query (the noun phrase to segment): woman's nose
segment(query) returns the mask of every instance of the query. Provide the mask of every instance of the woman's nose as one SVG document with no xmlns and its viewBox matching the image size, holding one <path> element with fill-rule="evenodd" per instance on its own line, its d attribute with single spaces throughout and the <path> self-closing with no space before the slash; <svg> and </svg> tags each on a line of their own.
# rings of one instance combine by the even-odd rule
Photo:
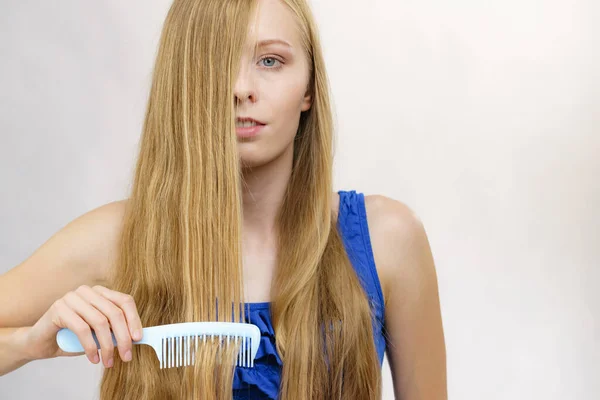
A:
<svg viewBox="0 0 600 400">
<path fill-rule="evenodd" d="M 248 100 L 255 101 L 257 96 L 256 89 L 256 82 L 254 78 L 247 72 L 241 71 L 241 72 L 236 81 L 234 88 L 234 94 L 237 100 L 241 102 Z"/>
</svg>

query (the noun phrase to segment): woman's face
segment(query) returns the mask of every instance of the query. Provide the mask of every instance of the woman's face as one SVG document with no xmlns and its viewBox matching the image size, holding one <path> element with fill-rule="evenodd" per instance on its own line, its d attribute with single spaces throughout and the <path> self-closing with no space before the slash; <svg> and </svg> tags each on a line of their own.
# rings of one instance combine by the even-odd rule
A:
<svg viewBox="0 0 600 400">
<path fill-rule="evenodd" d="M 237 102 L 236 117 L 241 118 L 245 117 L 252 118 L 264 124 L 255 135 L 249 136 L 236 127 L 239 153 L 244 167 L 255 167 L 263 165 L 277 158 L 292 146 L 298 127 L 301 112 L 310 109 L 312 99 L 307 94 L 309 75 L 308 61 L 302 49 L 299 34 L 296 30 L 296 22 L 285 4 L 279 0 L 259 0 L 258 14 L 255 20 L 251 21 L 249 40 L 243 53 L 240 73 L 237 78 L 234 89 L 234 93 Z M 273 40 L 285 42 L 269 42 Z"/>
</svg>

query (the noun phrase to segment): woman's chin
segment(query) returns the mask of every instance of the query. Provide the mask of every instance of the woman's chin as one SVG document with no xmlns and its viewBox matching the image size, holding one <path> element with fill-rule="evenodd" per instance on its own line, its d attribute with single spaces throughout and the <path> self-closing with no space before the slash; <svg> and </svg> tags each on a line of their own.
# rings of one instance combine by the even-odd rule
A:
<svg viewBox="0 0 600 400">
<path fill-rule="evenodd" d="M 257 151 L 248 151 L 248 149 L 240 149 L 239 156 L 240 154 L 240 161 L 242 169 L 247 168 L 256 168 L 266 164 L 269 162 L 269 159 L 265 157 Z"/>
</svg>

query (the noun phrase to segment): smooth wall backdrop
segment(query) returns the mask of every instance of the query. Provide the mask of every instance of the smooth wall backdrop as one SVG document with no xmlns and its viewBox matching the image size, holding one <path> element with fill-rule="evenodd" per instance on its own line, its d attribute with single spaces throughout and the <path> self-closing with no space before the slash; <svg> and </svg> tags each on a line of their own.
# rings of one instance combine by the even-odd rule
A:
<svg viewBox="0 0 600 400">
<path fill-rule="evenodd" d="M 428 231 L 438 271 L 448 357 L 449 396 L 456 400 L 543 399 L 600 399 L 600 210 L 600 27 L 600 6 L 596 0 L 412 1 L 372 0 L 312 0 L 322 36 L 334 96 L 337 128 L 336 188 L 383 194 L 404 201 L 421 217 Z M 17 265 L 64 225 L 89 210 L 126 196 L 141 128 L 157 42 L 170 0 L 88 1 L 1 0 L 0 11 L 0 274 Z M 102 369 L 82 357 L 37 361 L 0 378 L 0 399 L 95 399 Z M 385 399 L 394 399 L 388 366 L 384 367 Z"/>
</svg>

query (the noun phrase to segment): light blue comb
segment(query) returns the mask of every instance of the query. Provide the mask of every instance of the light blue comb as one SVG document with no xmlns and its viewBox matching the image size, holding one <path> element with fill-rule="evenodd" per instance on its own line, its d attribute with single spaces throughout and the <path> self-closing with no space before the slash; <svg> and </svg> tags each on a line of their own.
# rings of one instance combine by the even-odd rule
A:
<svg viewBox="0 0 600 400">
<path fill-rule="evenodd" d="M 153 348 L 159 360 L 161 369 L 175 367 L 194 365 L 196 352 L 199 346 L 209 341 L 214 342 L 216 338 L 220 344 L 233 342 L 240 343 L 240 350 L 237 357 L 236 366 L 253 368 L 255 358 L 259 347 L 261 334 L 259 329 L 255 324 L 226 322 L 186 322 L 143 328 L 143 335 L 141 340 L 132 342 L 135 344 L 146 344 Z M 84 350 L 76 334 L 67 328 L 63 328 L 57 334 L 57 344 L 64 352 L 83 352 Z M 93 330 L 92 335 L 99 349 L 100 345 Z M 111 331 L 113 344 L 117 346 L 116 338 Z"/>
</svg>

